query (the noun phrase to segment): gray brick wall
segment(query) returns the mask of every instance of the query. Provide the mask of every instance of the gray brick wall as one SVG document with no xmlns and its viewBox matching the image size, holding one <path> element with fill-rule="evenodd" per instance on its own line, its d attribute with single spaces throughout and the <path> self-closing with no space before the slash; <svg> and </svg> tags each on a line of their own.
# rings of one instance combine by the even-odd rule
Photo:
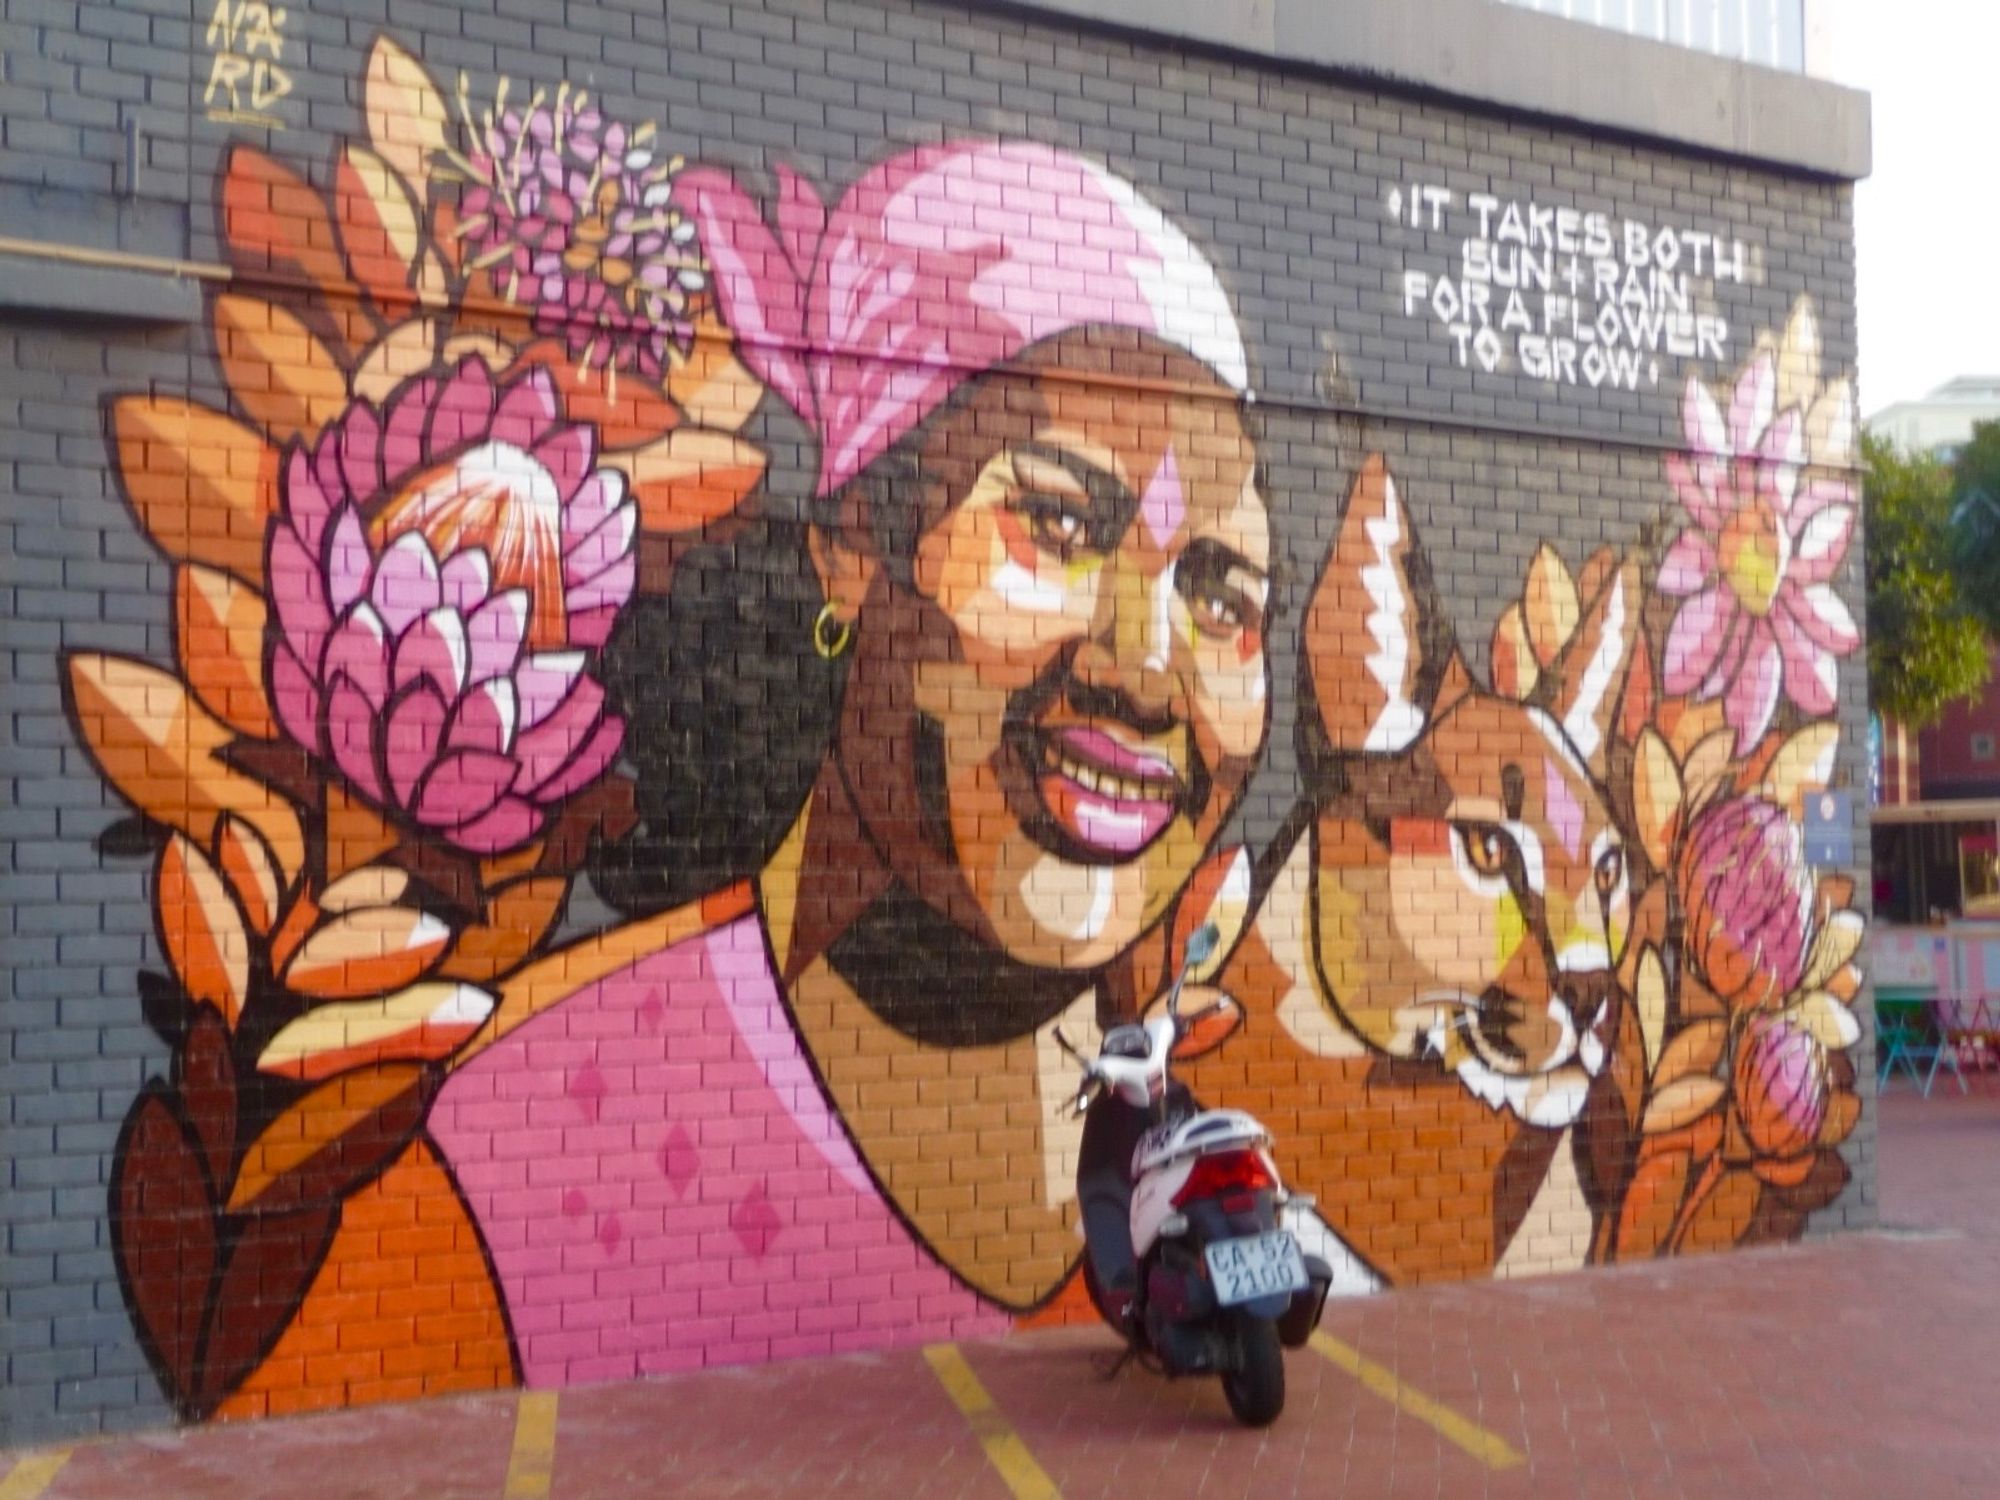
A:
<svg viewBox="0 0 2000 1500">
<path fill-rule="evenodd" d="M 1475 663 L 1537 544 L 1554 538 L 1574 564 L 1590 547 L 1654 536 L 1672 507 L 1660 459 L 1680 438 L 1680 385 L 1693 364 L 1666 359 L 1657 385 L 1624 393 L 1461 369 L 1429 317 L 1403 314 L 1401 273 L 1444 270 L 1457 256 L 1456 236 L 1391 222 L 1387 191 L 1411 183 L 1714 228 L 1757 247 L 1752 283 L 1701 289 L 1731 328 L 1726 360 L 1703 366 L 1717 381 L 1806 294 L 1817 306 L 1829 370 L 1850 371 L 1855 357 L 1851 199 L 1845 186 L 1684 154 L 1114 35 L 919 0 L 605 0 L 551 7 L 542 0 L 318 1 L 290 6 L 283 59 L 294 89 L 271 108 L 285 128 L 267 133 L 203 116 L 208 5 L 182 0 L 0 0 L 0 231 L 207 262 L 221 259 L 212 189 L 226 143 L 249 138 L 318 177 L 337 138 L 359 132 L 358 82 L 368 45 L 384 27 L 448 82 L 466 70 L 478 97 L 500 76 L 588 86 L 612 114 L 652 119 L 687 157 L 760 172 L 779 160 L 834 188 L 895 147 L 967 133 L 1025 137 L 1090 153 L 1138 185 L 1217 263 L 1247 335 L 1265 426 L 1263 461 L 1288 556 L 1294 611 L 1326 545 L 1360 453 L 1388 454 Z M 143 1425 L 169 1418 L 128 1324 L 109 1247 L 104 1188 L 118 1122 L 165 1052 L 140 1018 L 133 973 L 160 964 L 141 865 L 99 857 L 91 841 L 123 811 L 86 762 L 62 713 L 56 653 L 92 647 L 169 660 L 171 572 L 136 533 L 111 488 L 100 403 L 107 394 L 152 388 L 219 398 L 208 335 L 198 327 L 42 322 L 9 314 L 0 325 L 0 779 L 0 1069 L 6 1114 L 0 1443 Z M 1290 691 L 1277 703 L 1269 764 L 1245 806 L 1245 832 L 1264 838 L 1290 804 Z M 1874 1221 L 1871 1113 L 1848 1147 L 1858 1182 L 1814 1230 Z M 1853 658 L 1841 673 L 1842 777 L 1864 787 L 1864 682 Z M 1838 588 L 1859 603 L 1859 541 Z M 1293 683 L 1296 664 L 1278 651 L 1274 681 Z"/>
</svg>

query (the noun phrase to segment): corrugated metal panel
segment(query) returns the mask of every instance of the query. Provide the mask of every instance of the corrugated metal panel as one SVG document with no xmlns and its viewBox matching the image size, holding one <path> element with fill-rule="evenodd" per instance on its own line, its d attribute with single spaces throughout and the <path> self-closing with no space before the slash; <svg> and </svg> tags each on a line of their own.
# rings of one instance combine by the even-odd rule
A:
<svg viewBox="0 0 2000 1500">
<path fill-rule="evenodd" d="M 1601 25 L 1735 59 L 1796 72 L 1804 71 L 1804 0 L 1501 0 L 1507 3 L 1591 24 Z"/>
</svg>

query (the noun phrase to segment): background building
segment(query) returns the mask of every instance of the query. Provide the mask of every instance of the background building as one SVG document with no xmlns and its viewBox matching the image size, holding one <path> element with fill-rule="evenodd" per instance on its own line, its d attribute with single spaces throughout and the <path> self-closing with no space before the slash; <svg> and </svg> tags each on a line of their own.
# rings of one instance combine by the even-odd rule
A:
<svg viewBox="0 0 2000 1500">
<path fill-rule="evenodd" d="M 2000 376 L 1967 376 L 1954 377 L 1920 399 L 1890 404 L 1868 418 L 1866 425 L 1870 432 L 1908 451 L 1930 453 L 1949 463 L 1979 423 L 2000 419 Z"/>
<path fill-rule="evenodd" d="M 1077 1151 L 1056 1024 L 1083 1040 L 1152 1003 L 1199 920 L 1225 939 L 1196 980 L 1235 999 L 1242 1023 L 1183 1073 L 1203 1098 L 1256 1109 L 1314 1210 L 1293 1220 L 1352 1294 L 1779 1240 L 1873 1221 L 1872 1060 L 1856 1016 L 1868 822 L 1854 461 L 1851 185 L 1869 166 L 1866 99 L 1809 77 L 1477 0 L 1073 0 L 986 6 L 886 0 L 491 2 L 216 4 L 195 17 L 131 5 L 8 10 L 0 187 L 0 601 L 4 601 L 0 1056 L 6 1079 L 5 1437 L 290 1411 L 522 1382 L 554 1386 L 1089 1318 L 1074 1272 Z"/>
</svg>

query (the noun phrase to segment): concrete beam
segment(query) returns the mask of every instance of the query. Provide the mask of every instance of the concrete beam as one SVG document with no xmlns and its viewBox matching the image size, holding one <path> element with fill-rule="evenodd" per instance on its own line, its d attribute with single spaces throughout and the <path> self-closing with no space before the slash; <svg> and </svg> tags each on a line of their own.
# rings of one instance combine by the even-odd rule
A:
<svg viewBox="0 0 2000 1500">
<path fill-rule="evenodd" d="M 154 323 L 188 323 L 201 318 L 203 302 L 200 278 L 161 269 L 86 263 L 34 253 L 23 254 L 0 250 L 0 317 L 14 315 Z"/>
<path fill-rule="evenodd" d="M 994 8 L 1058 14 L 1069 19 L 1232 51 L 1279 64 L 1323 69 L 1467 101 L 1843 181 L 1864 178 L 1872 166 L 1868 95 L 1816 78 L 1765 68 L 1487 0 L 990 0 Z"/>
</svg>

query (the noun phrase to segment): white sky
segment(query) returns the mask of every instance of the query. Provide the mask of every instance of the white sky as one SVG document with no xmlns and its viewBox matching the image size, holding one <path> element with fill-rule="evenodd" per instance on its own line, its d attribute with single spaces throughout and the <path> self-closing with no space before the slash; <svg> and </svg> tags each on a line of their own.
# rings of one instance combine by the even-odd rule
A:
<svg viewBox="0 0 2000 1500">
<path fill-rule="evenodd" d="M 1860 404 L 1865 414 L 1925 393 L 1956 374 L 2000 374 L 2000 300 L 1981 288 L 2000 257 L 2000 182 L 1993 173 L 2000 128 L 1994 73 L 2000 65 L 2000 7 L 1991 0 L 1815 0 L 1828 22 L 1828 63 L 1813 68 L 1873 94 L 1873 176 L 1858 186 L 1856 200 Z"/>
</svg>

